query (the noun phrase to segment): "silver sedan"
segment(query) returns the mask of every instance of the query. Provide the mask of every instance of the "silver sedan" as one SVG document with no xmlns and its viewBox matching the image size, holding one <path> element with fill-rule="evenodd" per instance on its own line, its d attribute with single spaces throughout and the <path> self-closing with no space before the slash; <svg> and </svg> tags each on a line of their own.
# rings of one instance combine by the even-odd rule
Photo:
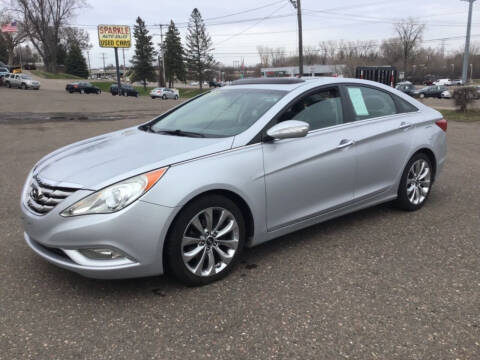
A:
<svg viewBox="0 0 480 360">
<path fill-rule="evenodd" d="M 44 157 L 31 170 L 24 187 L 21 202 L 26 242 L 37 254 L 56 265 L 93 278 L 124 278 L 157 275 L 167 272 L 186 284 L 201 285 L 225 277 L 238 261 L 245 246 L 252 247 L 286 234 L 363 208 L 390 201 L 408 211 L 419 210 L 425 203 L 445 161 L 447 124 L 440 113 L 389 87 L 368 81 L 336 78 L 316 79 L 265 79 L 241 80 L 228 87 L 217 89 L 187 102 L 145 124 L 88 139 L 62 148 Z"/>
</svg>

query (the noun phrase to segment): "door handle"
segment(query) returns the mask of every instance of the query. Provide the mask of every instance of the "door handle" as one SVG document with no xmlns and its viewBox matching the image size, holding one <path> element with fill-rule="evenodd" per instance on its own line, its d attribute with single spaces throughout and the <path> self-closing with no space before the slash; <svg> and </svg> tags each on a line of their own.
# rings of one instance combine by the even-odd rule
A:
<svg viewBox="0 0 480 360">
<path fill-rule="evenodd" d="M 405 122 L 401 122 L 401 123 L 399 127 L 401 129 L 408 129 L 412 126 L 411 123 Z"/>
<path fill-rule="evenodd" d="M 347 139 L 343 139 L 339 144 L 337 147 L 337 149 L 341 149 L 346 148 L 352 146 L 355 142 L 352 140 Z"/>
</svg>

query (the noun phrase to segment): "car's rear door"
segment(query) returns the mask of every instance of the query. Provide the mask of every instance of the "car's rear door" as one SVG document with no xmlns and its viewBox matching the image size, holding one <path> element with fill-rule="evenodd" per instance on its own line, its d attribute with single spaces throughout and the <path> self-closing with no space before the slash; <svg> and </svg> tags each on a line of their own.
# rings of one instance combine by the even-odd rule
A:
<svg viewBox="0 0 480 360">
<path fill-rule="evenodd" d="M 411 132 L 414 125 L 413 114 L 417 109 L 407 102 L 385 90 L 375 87 L 356 84 L 347 85 L 344 86 L 353 119 L 355 123 L 355 147 L 357 159 L 357 169 L 355 179 L 355 188 L 354 192 L 356 200 L 379 194 L 390 189 L 396 183 L 410 152 L 412 136 Z"/>
<path fill-rule="evenodd" d="M 310 132 L 303 138 L 276 140 L 263 143 L 267 209 L 267 229 L 271 231 L 311 218 L 352 201 L 355 169 L 355 158 L 352 138 L 355 132 L 345 123 L 343 104 L 338 86 L 313 90 L 290 104 L 280 115 L 277 122 L 289 120 L 301 120 L 310 124 Z"/>
</svg>

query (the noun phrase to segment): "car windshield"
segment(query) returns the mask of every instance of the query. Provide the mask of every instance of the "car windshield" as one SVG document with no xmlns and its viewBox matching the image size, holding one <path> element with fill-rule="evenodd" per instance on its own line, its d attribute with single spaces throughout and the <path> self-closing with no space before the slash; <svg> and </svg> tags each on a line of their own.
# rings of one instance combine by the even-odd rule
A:
<svg viewBox="0 0 480 360">
<path fill-rule="evenodd" d="M 180 132 L 186 133 L 199 134 L 206 137 L 225 137 L 237 135 L 247 129 L 253 124 L 268 110 L 284 96 L 287 92 L 276 90 L 246 89 L 224 89 L 210 92 L 193 100 L 174 111 L 158 119 L 149 129 L 154 132 L 172 132 L 177 135 Z"/>
</svg>

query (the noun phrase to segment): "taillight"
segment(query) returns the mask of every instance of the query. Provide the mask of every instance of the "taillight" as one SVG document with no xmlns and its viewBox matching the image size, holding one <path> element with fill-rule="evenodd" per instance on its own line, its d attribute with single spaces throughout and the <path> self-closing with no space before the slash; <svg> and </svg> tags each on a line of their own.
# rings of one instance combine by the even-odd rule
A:
<svg viewBox="0 0 480 360">
<path fill-rule="evenodd" d="M 437 126 L 438 126 L 445 132 L 447 132 L 447 121 L 446 119 L 442 119 L 440 120 L 439 120 L 435 122 Z"/>
</svg>

